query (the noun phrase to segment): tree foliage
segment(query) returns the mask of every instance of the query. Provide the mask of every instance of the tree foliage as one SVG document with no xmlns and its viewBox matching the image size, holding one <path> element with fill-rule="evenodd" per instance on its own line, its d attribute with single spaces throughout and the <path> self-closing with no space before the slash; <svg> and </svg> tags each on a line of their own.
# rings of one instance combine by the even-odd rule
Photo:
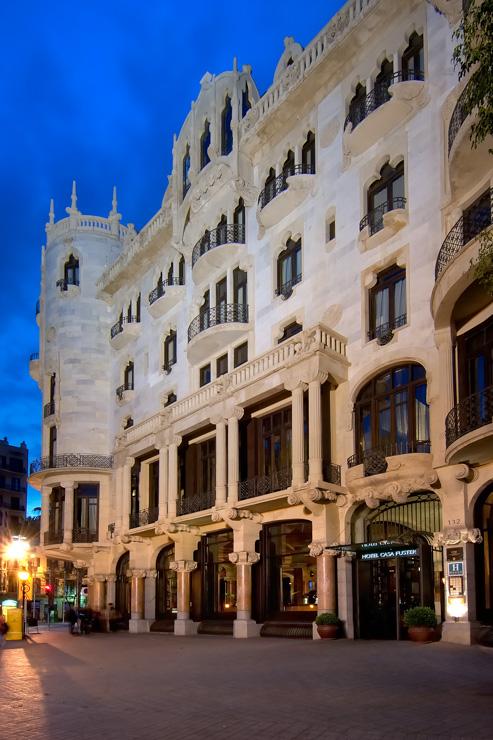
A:
<svg viewBox="0 0 493 740">
<path fill-rule="evenodd" d="M 462 21 L 455 34 L 458 43 L 454 50 L 453 61 L 459 73 L 459 79 L 470 77 L 462 97 L 462 103 L 466 114 L 476 113 L 478 119 L 472 124 L 471 137 L 472 147 L 476 147 L 489 135 L 493 134 L 493 0 L 475 0 L 464 4 L 465 8 Z"/>
</svg>

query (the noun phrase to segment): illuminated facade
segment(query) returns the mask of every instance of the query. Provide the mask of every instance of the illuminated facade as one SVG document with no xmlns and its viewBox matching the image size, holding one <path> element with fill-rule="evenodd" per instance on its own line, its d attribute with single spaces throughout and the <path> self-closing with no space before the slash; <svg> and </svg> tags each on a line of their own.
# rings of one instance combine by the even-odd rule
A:
<svg viewBox="0 0 493 740">
<path fill-rule="evenodd" d="M 459 82 L 452 69 L 453 32 L 462 11 L 458 0 L 434 4 L 420 0 L 350 0 L 305 49 L 288 37 L 271 86 L 260 98 L 249 66 L 201 79 L 200 92 L 173 144 L 173 171 L 159 211 L 140 232 L 122 225 L 115 195 L 108 218 L 82 215 L 74 186 L 68 217 L 56 222 L 52 206 L 43 258 L 39 319 L 40 351 L 30 364 L 43 396 L 43 458 L 32 469 L 31 482 L 42 491 L 42 539 L 47 555 L 87 564 L 91 604 L 99 609 L 113 603 L 132 631 L 225 632 L 241 638 L 260 634 L 310 636 L 316 612 L 337 611 L 348 637 L 402 637 L 402 610 L 420 603 L 433 606 L 443 623 L 443 639 L 469 644 L 481 623 L 492 619 L 491 546 L 493 487 L 493 303 L 474 281 L 470 264 L 478 251 L 479 237 L 491 224 L 492 166 L 485 147 L 471 153 Z"/>
</svg>

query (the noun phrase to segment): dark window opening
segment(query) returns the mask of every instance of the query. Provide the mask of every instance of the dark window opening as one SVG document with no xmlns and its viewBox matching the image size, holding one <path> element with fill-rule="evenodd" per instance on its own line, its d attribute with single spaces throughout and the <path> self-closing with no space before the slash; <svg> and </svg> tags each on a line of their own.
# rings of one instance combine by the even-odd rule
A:
<svg viewBox="0 0 493 740">
<path fill-rule="evenodd" d="M 404 208 L 406 204 L 404 193 L 404 162 L 401 162 L 394 168 L 387 163 L 380 171 L 380 179 L 375 182 L 369 187 L 367 200 L 368 206 L 368 213 L 366 217 L 360 224 L 360 229 L 368 226 L 370 234 L 375 233 L 383 228 L 384 224 L 384 214 L 398 208 Z"/>
<path fill-rule="evenodd" d="M 303 326 L 295 321 L 285 326 L 282 334 L 278 341 L 280 343 L 290 338 L 303 330 Z"/>
<path fill-rule="evenodd" d="M 71 254 L 68 259 L 64 266 L 64 275 L 65 285 L 72 285 L 79 286 L 79 260 L 75 258 L 73 254 Z"/>
<path fill-rule="evenodd" d="M 394 265 L 378 275 L 376 284 L 370 291 L 369 340 L 391 338 L 392 330 L 405 324 L 407 320 L 406 287 L 406 270 Z"/>
<path fill-rule="evenodd" d="M 97 541 L 98 537 L 98 511 L 99 485 L 95 484 L 84 484 L 80 483 L 75 490 L 74 511 L 74 542 L 90 542 Z"/>
<path fill-rule="evenodd" d="M 170 392 L 167 396 L 164 402 L 164 407 L 167 407 L 171 405 L 177 401 L 177 396 L 175 392 Z"/>
<path fill-rule="evenodd" d="M 164 356 L 163 371 L 170 373 L 172 365 L 176 364 L 177 360 L 177 334 L 175 330 L 171 330 L 164 342 Z"/>
<path fill-rule="evenodd" d="M 190 166 L 191 162 L 190 157 L 190 149 L 189 145 L 187 145 L 183 159 L 182 166 L 182 198 L 184 199 L 191 185 L 190 180 Z"/>
<path fill-rule="evenodd" d="M 245 87 L 242 92 L 241 106 L 242 114 L 242 119 L 247 113 L 251 107 L 251 103 L 249 97 L 249 93 L 248 84 L 245 84 Z"/>
<path fill-rule="evenodd" d="M 362 121 L 363 121 L 367 114 L 367 94 L 366 87 L 359 82 L 355 89 L 355 93 L 349 105 L 348 119 L 352 124 L 353 130 Z"/>
<path fill-rule="evenodd" d="M 233 272 L 233 280 L 234 302 L 237 305 L 247 306 L 247 272 L 242 270 L 239 268 L 235 268 Z"/>
<path fill-rule="evenodd" d="M 234 348 L 234 366 L 235 368 L 247 362 L 248 360 L 248 343 L 246 342 Z"/>
<path fill-rule="evenodd" d="M 184 286 L 185 282 L 185 260 L 183 256 L 180 259 L 178 268 L 179 274 L 179 284 Z"/>
<path fill-rule="evenodd" d="M 124 390 L 134 390 L 134 364 L 131 360 L 127 365 L 124 371 Z"/>
<path fill-rule="evenodd" d="M 307 136 L 306 142 L 303 146 L 302 151 L 302 174 L 315 174 L 315 135 L 311 130 Z"/>
<path fill-rule="evenodd" d="M 289 239 L 284 250 L 280 253 L 277 263 L 277 284 L 276 295 L 282 295 L 285 299 L 291 295 L 293 287 L 300 282 L 302 278 L 301 251 L 301 238 L 296 241 Z"/>
<path fill-rule="evenodd" d="M 232 106 L 230 97 L 228 95 L 225 100 L 225 104 L 221 116 L 221 155 L 227 155 L 232 151 L 233 145 L 232 118 Z"/>
<path fill-rule="evenodd" d="M 200 139 L 200 169 L 202 169 L 210 162 L 209 149 L 211 141 L 210 123 L 207 119 L 204 124 L 204 129 Z"/>
<path fill-rule="evenodd" d="M 204 295 L 204 301 L 199 310 L 199 316 L 200 330 L 202 331 L 208 328 L 210 323 L 210 292 L 211 291 L 207 290 Z"/>
<path fill-rule="evenodd" d="M 424 77 L 424 48 L 423 35 L 419 35 L 414 31 L 409 38 L 409 44 L 402 56 L 402 77 L 403 81 L 422 80 Z"/>
<path fill-rule="evenodd" d="M 227 374 L 228 370 L 228 355 L 226 354 L 216 359 L 216 378 L 222 375 Z"/>
<path fill-rule="evenodd" d="M 200 372 L 199 383 L 201 387 L 211 382 L 211 367 L 210 363 L 200 368 Z"/>
</svg>

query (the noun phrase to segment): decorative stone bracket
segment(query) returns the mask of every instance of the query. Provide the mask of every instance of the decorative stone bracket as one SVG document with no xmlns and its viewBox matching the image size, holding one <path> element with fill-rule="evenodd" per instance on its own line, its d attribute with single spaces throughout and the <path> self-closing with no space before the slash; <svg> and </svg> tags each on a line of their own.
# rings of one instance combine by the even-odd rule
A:
<svg viewBox="0 0 493 740">
<path fill-rule="evenodd" d="M 477 528 L 446 528 L 441 532 L 434 534 L 433 543 L 436 546 L 443 546 L 469 543 L 480 544 L 483 540 L 480 530 Z"/>
<path fill-rule="evenodd" d="M 186 560 L 180 560 L 178 561 L 172 561 L 170 564 L 170 569 L 177 572 L 185 572 L 189 573 L 197 569 L 198 564 L 194 561 Z"/>
<path fill-rule="evenodd" d="M 432 471 L 421 478 L 400 480 L 387 483 L 382 486 L 370 486 L 348 495 L 348 502 L 353 504 L 363 500 L 370 509 L 376 509 L 382 501 L 393 501 L 398 504 L 405 503 L 411 494 L 418 491 L 433 490 L 431 486 L 436 486 L 440 483 L 436 472 Z"/>
<path fill-rule="evenodd" d="M 229 508 L 231 509 L 214 509 L 211 515 L 212 521 L 217 522 L 224 521 L 226 522 L 244 519 L 261 523 L 263 520 L 262 514 L 243 509 Z"/>
<path fill-rule="evenodd" d="M 231 563 L 234 564 L 252 565 L 258 562 L 260 558 L 260 554 L 256 552 L 244 551 L 238 552 L 231 552 L 228 556 Z"/>
</svg>

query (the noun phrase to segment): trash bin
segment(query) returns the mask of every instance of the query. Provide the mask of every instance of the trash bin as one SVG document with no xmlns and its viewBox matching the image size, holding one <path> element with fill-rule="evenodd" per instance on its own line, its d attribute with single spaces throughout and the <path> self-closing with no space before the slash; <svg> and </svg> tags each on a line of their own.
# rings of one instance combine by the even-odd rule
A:
<svg viewBox="0 0 493 740">
<path fill-rule="evenodd" d="M 22 630 L 23 612 L 21 608 L 9 607 L 4 607 L 3 610 L 4 615 L 9 628 L 5 636 L 5 640 L 22 640 L 23 635 Z"/>
</svg>

